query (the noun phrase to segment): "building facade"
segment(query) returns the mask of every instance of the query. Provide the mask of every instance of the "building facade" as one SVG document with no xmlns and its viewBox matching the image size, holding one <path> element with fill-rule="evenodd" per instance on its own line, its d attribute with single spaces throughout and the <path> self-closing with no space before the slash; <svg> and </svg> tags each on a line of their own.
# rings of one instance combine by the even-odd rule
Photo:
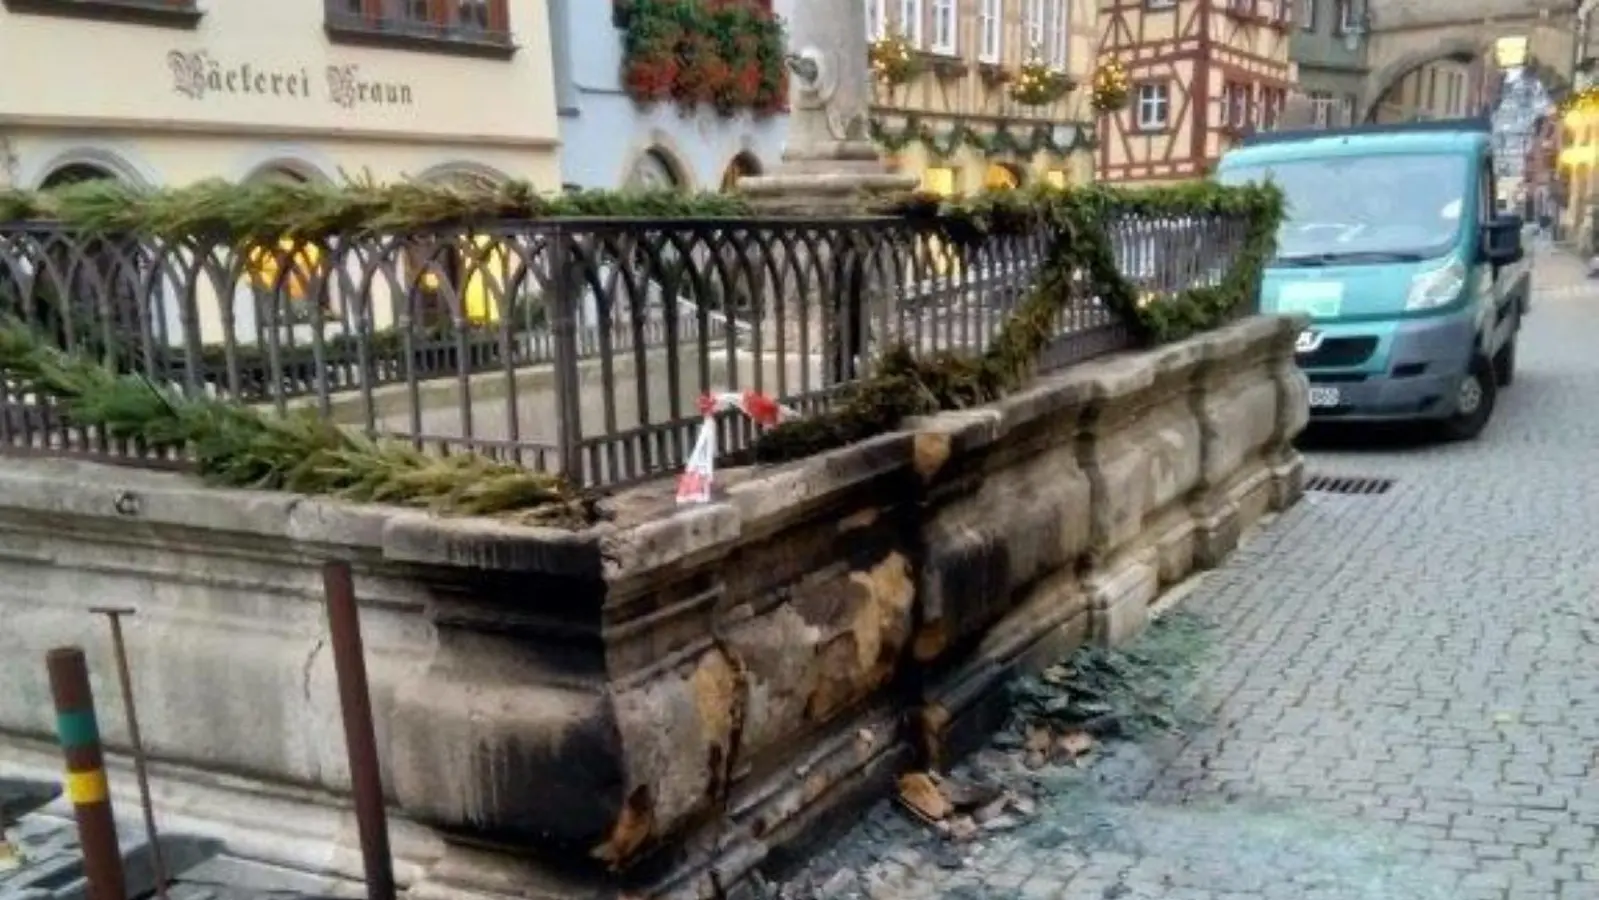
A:
<svg viewBox="0 0 1599 900">
<path fill-rule="evenodd" d="M 548 0 L 554 51 L 555 86 L 561 121 L 563 180 L 568 185 L 588 188 L 665 187 L 712 191 L 731 186 L 739 176 L 763 173 L 781 161 L 787 118 L 784 106 L 772 107 L 769 95 L 753 84 L 746 95 L 697 103 L 685 84 L 696 77 L 693 66 L 681 66 L 680 60 L 702 52 L 698 67 L 734 82 L 740 75 L 741 62 L 727 59 L 746 46 L 754 56 L 775 31 L 764 22 L 781 22 L 793 0 L 744 0 L 744 4 L 721 4 L 692 0 L 655 7 L 681 6 L 707 18 L 722 16 L 726 27 L 705 29 L 726 35 L 726 47 L 686 31 L 657 43 L 662 56 L 657 67 L 649 56 L 653 23 L 642 18 L 653 10 L 641 8 L 638 16 L 629 18 L 626 5 L 599 0 Z M 780 71 L 784 49 L 780 43 L 766 59 Z"/>
<path fill-rule="evenodd" d="M 432 0 L 419 4 L 383 0 L 275 0 L 271 2 L 133 2 L 129 0 L 0 0 L 0 182 L 31 189 L 82 178 L 111 177 L 146 186 L 188 184 L 205 178 L 324 180 L 367 173 L 380 180 L 455 175 L 522 178 L 552 190 L 560 186 L 556 113 L 550 82 L 550 49 L 543 0 Z"/>
<path fill-rule="evenodd" d="M 1095 137 L 1087 83 L 1091 73 L 1098 25 L 1095 0 L 866 0 L 868 39 L 880 49 L 898 40 L 909 54 L 897 77 L 886 77 L 881 69 L 875 82 L 870 129 L 894 168 L 920 177 L 924 190 L 950 195 L 1043 182 L 1059 185 L 1088 182 L 1093 176 L 1092 148 Z"/>
<path fill-rule="evenodd" d="M 1120 182 L 1164 182 L 1201 177 L 1239 137 L 1253 129 L 1275 127 L 1296 79 L 1289 56 L 1294 4 L 1291 0 L 1101 0 L 1102 40 L 1099 55 L 1101 65 L 1116 60 L 1129 75 L 1130 93 L 1127 108 L 1102 117 L 1099 171 L 1102 179 Z"/>
<path fill-rule="evenodd" d="M 1424 64 L 1405 75 L 1384 95 L 1376 106 L 1374 120 L 1379 123 L 1388 123 L 1456 118 L 1480 113 L 1483 97 L 1489 86 L 1488 79 L 1490 72 L 1481 59 L 1475 59 L 1468 62 L 1442 60 Z"/>
<path fill-rule="evenodd" d="M 1352 125 L 1359 117 L 1362 94 L 1367 76 L 1366 5 L 1371 0 L 1295 0 L 1290 8 L 1294 26 L 1289 55 L 1297 66 L 1299 85 L 1309 100 L 1315 124 L 1325 128 Z"/>
</svg>

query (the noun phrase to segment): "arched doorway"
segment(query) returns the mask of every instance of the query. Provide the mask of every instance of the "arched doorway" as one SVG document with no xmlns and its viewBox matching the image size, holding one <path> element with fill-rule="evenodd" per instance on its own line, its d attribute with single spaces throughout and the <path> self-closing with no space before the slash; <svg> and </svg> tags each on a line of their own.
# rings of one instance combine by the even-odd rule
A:
<svg viewBox="0 0 1599 900">
<path fill-rule="evenodd" d="M 721 191 L 726 192 L 733 192 L 742 178 L 758 176 L 763 172 L 758 160 L 753 155 L 746 151 L 735 155 L 724 171 L 721 181 Z"/>
<path fill-rule="evenodd" d="M 688 181 L 683 175 L 682 167 L 669 153 L 658 147 L 652 147 L 641 154 L 630 169 L 625 184 L 628 189 L 637 190 L 680 190 L 686 187 Z"/>
<path fill-rule="evenodd" d="M 987 168 L 984 179 L 984 187 L 989 190 L 1013 190 L 1022 187 L 1025 180 L 1020 168 L 1014 164 L 999 162 L 992 162 Z"/>
</svg>

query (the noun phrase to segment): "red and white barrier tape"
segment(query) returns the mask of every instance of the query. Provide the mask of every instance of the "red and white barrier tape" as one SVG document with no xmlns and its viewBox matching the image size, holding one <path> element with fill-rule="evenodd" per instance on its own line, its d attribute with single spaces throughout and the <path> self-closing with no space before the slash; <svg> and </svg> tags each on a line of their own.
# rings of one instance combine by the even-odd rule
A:
<svg viewBox="0 0 1599 900">
<path fill-rule="evenodd" d="M 779 403 L 769 396 L 753 391 L 708 394 L 701 397 L 699 407 L 703 420 L 696 440 L 678 480 L 676 498 L 678 504 L 701 504 L 710 502 L 717 446 L 715 415 L 736 408 L 758 425 L 765 427 L 772 427 L 797 416 L 796 411 Z"/>
</svg>

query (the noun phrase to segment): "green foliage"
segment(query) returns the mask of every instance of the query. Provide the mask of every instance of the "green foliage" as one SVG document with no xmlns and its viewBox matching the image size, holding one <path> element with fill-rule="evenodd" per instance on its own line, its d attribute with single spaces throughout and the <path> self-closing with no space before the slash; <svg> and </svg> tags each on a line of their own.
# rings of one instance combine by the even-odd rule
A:
<svg viewBox="0 0 1599 900">
<path fill-rule="evenodd" d="M 783 24 L 770 10 L 751 0 L 617 0 L 617 20 L 623 31 L 622 85 L 630 97 L 641 103 L 672 101 L 689 111 L 705 104 L 728 116 L 745 109 L 764 116 L 782 111 L 787 101 L 786 39 Z"/>
<path fill-rule="evenodd" d="M 1086 273 L 1086 288 L 1125 320 L 1146 345 L 1173 340 L 1219 325 L 1248 308 L 1282 216 L 1282 195 L 1272 186 L 1224 188 L 1209 181 L 1140 191 L 1098 187 L 990 192 L 954 202 L 920 194 L 899 200 L 878 212 L 924 223 L 953 247 L 972 246 L 990 236 L 1048 230 L 1053 235 L 1034 291 L 1017 307 L 981 356 L 915 356 L 907 347 L 890 348 L 877 363 L 874 376 L 849 386 L 832 412 L 782 425 L 762 436 L 755 455 L 766 460 L 792 459 L 892 431 L 907 417 L 984 405 L 1024 385 L 1054 335 L 1056 318 L 1078 289 L 1072 273 Z M 73 424 L 154 449 L 187 449 L 202 475 L 218 484 L 323 494 L 475 515 L 522 511 L 535 520 L 577 525 L 593 521 L 593 507 L 559 478 L 469 454 L 437 459 L 403 444 L 374 441 L 307 413 L 281 417 L 213 398 L 191 397 L 127 371 L 127 360 L 92 336 L 77 336 L 77 354 L 55 347 L 65 338 L 0 320 L 0 373 L 20 391 L 50 397 Z M 582 193 L 547 197 L 520 183 L 496 186 L 377 185 L 368 181 L 336 186 L 206 182 L 175 190 L 147 191 L 111 182 L 86 182 L 47 193 L 0 192 L 0 221 L 51 220 L 90 234 L 125 233 L 252 242 L 450 226 L 562 216 L 716 217 L 748 214 L 743 201 L 720 195 Z M 1227 217 L 1247 221 L 1247 238 L 1221 283 L 1164 295 L 1142 295 L 1117 269 L 1106 223 L 1128 214 L 1146 220 Z M 393 336 L 374 336 L 372 347 L 381 352 Z"/>
<path fill-rule="evenodd" d="M 898 203 L 885 212 L 930 222 L 956 246 L 977 244 L 989 236 L 1026 232 L 1046 226 L 1055 236 L 1031 294 L 1012 313 L 979 358 L 942 354 L 918 358 L 905 346 L 888 350 L 873 376 L 845 388 L 834 409 L 820 415 L 786 423 L 763 434 L 756 447 L 756 458 L 771 461 L 795 459 L 892 431 L 907 417 L 967 408 L 993 401 L 1019 388 L 1033 375 L 1037 360 L 1053 338 L 1058 314 L 1074 299 L 1073 272 L 1085 273 L 1087 289 L 1127 323 L 1144 346 L 1177 340 L 1225 323 L 1247 307 L 1254 297 L 1264 264 L 1274 252 L 1275 237 L 1283 212 L 1282 194 L 1271 184 L 1230 188 L 1205 181 L 1135 191 L 1098 185 L 1063 189 L 1040 187 L 1019 191 L 994 191 L 955 201 L 920 194 Z M 1142 295 L 1118 270 L 1106 224 L 1125 214 L 1147 219 L 1243 218 L 1248 224 L 1246 241 L 1219 285 L 1195 287 L 1169 295 Z"/>
<path fill-rule="evenodd" d="M 435 458 L 403 443 L 371 440 L 309 411 L 279 417 L 242 405 L 208 397 L 189 397 L 135 374 L 119 373 L 83 356 L 63 352 L 24 326 L 13 321 L 0 324 L 0 371 L 17 391 L 51 398 L 69 423 L 153 450 L 186 450 L 193 455 L 198 473 L 213 485 L 285 491 L 423 508 L 444 513 L 474 515 L 522 513 L 525 521 L 570 526 L 586 525 L 595 519 L 593 507 L 557 477 L 471 454 Z"/>
<path fill-rule="evenodd" d="M 178 188 L 149 190 L 111 180 L 86 181 L 43 192 L 0 191 L 0 222 L 53 221 L 92 234 L 150 234 L 167 238 L 195 236 L 242 241 L 275 241 L 285 237 L 313 240 L 340 233 L 360 234 L 448 226 L 474 226 L 505 220 L 533 220 L 564 217 L 711 218 L 749 215 L 751 208 L 741 197 L 719 194 L 690 194 L 666 190 L 625 192 L 597 191 L 545 194 L 526 182 L 462 185 L 408 181 L 385 184 L 362 178 L 341 184 L 233 183 L 213 179 Z"/>
<path fill-rule="evenodd" d="M 897 153 L 918 141 L 938 158 L 950 158 L 963 145 L 988 158 L 1013 154 L 1028 158 L 1042 151 L 1064 157 L 1074 151 L 1092 149 L 1098 146 L 1092 123 L 1076 121 L 1073 139 L 1063 144 L 1055 139 L 1056 123 L 1037 125 L 1018 133 L 1001 123 L 990 135 L 963 121 L 958 121 L 941 136 L 923 119 L 913 114 L 907 117 L 902 128 L 894 129 L 875 118 L 869 124 L 870 136 L 877 144 L 890 153 Z"/>
</svg>

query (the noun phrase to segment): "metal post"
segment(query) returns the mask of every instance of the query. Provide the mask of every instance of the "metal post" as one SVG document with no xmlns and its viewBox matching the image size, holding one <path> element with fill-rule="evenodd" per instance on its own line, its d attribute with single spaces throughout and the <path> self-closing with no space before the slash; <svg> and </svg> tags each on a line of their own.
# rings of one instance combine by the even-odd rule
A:
<svg viewBox="0 0 1599 900">
<path fill-rule="evenodd" d="M 384 802 L 357 605 L 350 566 L 342 561 L 325 564 L 323 572 L 330 640 L 336 670 L 358 828 L 369 900 L 395 900 L 395 886 Z"/>
<path fill-rule="evenodd" d="M 65 760 L 65 792 L 73 805 L 91 900 L 126 900 L 126 885 L 106 775 L 91 686 L 84 654 L 79 647 L 61 647 L 48 652 L 46 661 L 56 713 L 59 739 Z"/>
<path fill-rule="evenodd" d="M 121 616 L 136 614 L 133 608 L 97 608 L 91 608 L 92 613 L 106 616 L 110 626 L 136 777 L 141 800 L 143 817 L 151 848 L 156 890 L 159 900 L 167 900 L 168 872 L 155 821 L 147 771 L 147 765 L 132 686 L 131 675 L 121 623 Z"/>
<path fill-rule="evenodd" d="M 579 370 L 577 335 L 577 304 L 581 281 L 580 262 L 571 228 L 566 225 L 556 225 L 551 245 L 553 291 L 549 295 L 549 312 L 554 354 L 554 385 L 557 397 L 557 443 L 562 475 L 574 485 L 586 483 L 582 453 L 583 428 L 581 418 L 582 388 Z M 598 297 L 600 326 L 604 328 L 610 312 L 603 297 Z"/>
</svg>

